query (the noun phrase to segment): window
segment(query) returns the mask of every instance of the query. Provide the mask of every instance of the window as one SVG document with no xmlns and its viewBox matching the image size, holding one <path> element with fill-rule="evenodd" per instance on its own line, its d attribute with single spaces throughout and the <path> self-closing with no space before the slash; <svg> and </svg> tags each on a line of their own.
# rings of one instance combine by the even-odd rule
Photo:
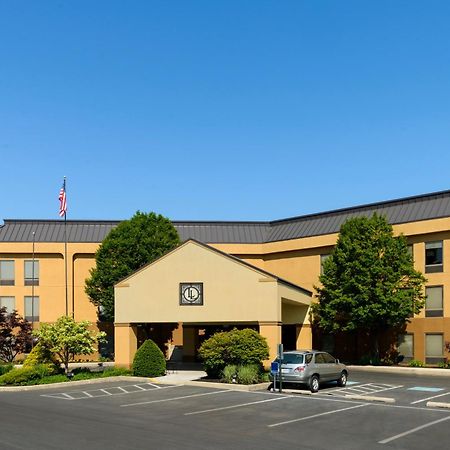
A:
<svg viewBox="0 0 450 450">
<path fill-rule="evenodd" d="M 26 260 L 25 262 L 24 260 L 24 271 L 25 275 L 24 282 L 25 286 L 29 286 L 34 285 L 36 286 L 39 285 L 39 261 L 35 260 L 34 261 L 30 260 Z"/>
<path fill-rule="evenodd" d="M 2 296 L 4 297 L 0 297 L 0 308 L 6 307 L 8 313 L 11 314 L 15 309 L 15 297 L 11 297 Z"/>
<path fill-rule="evenodd" d="M 0 261 L 0 285 L 14 285 L 15 283 L 14 266 L 14 261 L 9 261 L 3 260 L 5 261 Z"/>
<path fill-rule="evenodd" d="M 319 353 L 315 355 L 315 363 L 318 364 L 325 364 L 325 362 L 324 355 L 321 353 Z"/>
<path fill-rule="evenodd" d="M 427 317 L 443 317 L 443 286 L 434 286 L 432 287 L 426 287 L 426 294 L 425 315 Z"/>
<path fill-rule="evenodd" d="M 323 356 L 325 363 L 330 364 L 335 364 L 336 362 L 335 358 L 333 358 L 330 354 L 326 353 L 324 353 Z"/>
<path fill-rule="evenodd" d="M 414 261 L 414 251 L 413 244 L 408 244 L 407 246 L 408 252 L 410 255 L 413 261 Z"/>
<path fill-rule="evenodd" d="M 407 361 L 412 359 L 414 354 L 414 338 L 413 334 L 403 334 L 405 335 L 400 335 L 398 341 L 398 352 L 403 361 Z"/>
<path fill-rule="evenodd" d="M 436 241 L 434 242 L 425 242 L 425 272 L 428 273 L 443 272 L 443 241 Z"/>
<path fill-rule="evenodd" d="M 36 322 L 38 322 L 40 318 L 39 317 L 39 297 L 34 297 L 30 296 L 26 296 L 25 299 L 25 319 L 29 321 Z"/>
<path fill-rule="evenodd" d="M 444 361 L 443 351 L 444 345 L 443 334 L 425 334 L 425 349 L 426 363 L 433 364 L 440 363 L 438 362 Z"/>
<path fill-rule="evenodd" d="M 323 268 L 325 261 L 332 255 L 330 254 L 322 254 L 324 255 L 320 255 L 320 273 L 323 274 Z"/>
<path fill-rule="evenodd" d="M 303 364 L 303 354 L 287 353 L 283 353 L 283 359 L 282 363 L 285 364 Z"/>
</svg>

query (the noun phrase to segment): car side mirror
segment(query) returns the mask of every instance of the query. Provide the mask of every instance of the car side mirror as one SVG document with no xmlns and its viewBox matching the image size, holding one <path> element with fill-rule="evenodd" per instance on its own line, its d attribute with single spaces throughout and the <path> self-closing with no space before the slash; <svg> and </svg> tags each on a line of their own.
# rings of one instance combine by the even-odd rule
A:
<svg viewBox="0 0 450 450">
<path fill-rule="evenodd" d="M 336 359 L 335 362 L 337 364 L 339 364 L 340 360 L 339 362 L 339 359 Z"/>
</svg>

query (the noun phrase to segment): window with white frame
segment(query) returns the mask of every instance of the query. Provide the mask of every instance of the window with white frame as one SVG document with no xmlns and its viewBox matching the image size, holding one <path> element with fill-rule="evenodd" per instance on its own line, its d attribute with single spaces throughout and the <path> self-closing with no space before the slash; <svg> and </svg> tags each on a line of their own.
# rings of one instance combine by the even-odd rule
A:
<svg viewBox="0 0 450 450">
<path fill-rule="evenodd" d="M 7 311 L 8 314 L 11 314 L 15 309 L 15 297 L 11 296 L 0 296 L 0 308 L 1 308 L 5 307 Z"/>
<path fill-rule="evenodd" d="M 12 260 L 1 260 L 0 263 L 0 285 L 14 285 L 15 283 L 15 278 L 14 261 Z"/>
<path fill-rule="evenodd" d="M 432 242 L 425 242 L 425 272 L 428 273 L 443 272 L 443 241 L 436 241 Z"/>
<path fill-rule="evenodd" d="M 39 261 L 37 260 L 25 260 L 24 263 L 24 282 L 25 286 L 29 286 L 34 285 L 36 286 L 39 285 Z"/>
<path fill-rule="evenodd" d="M 431 286 L 426 288 L 426 293 L 425 314 L 426 317 L 443 317 L 443 286 Z"/>
<path fill-rule="evenodd" d="M 440 362 L 444 360 L 444 341 L 442 333 L 431 333 L 425 335 L 425 349 L 426 363 L 431 364 L 435 364 Z"/>
<path fill-rule="evenodd" d="M 38 322 L 40 319 L 39 311 L 40 301 L 38 296 L 33 297 L 31 296 L 25 296 L 24 300 L 25 319 L 32 322 Z"/>
</svg>

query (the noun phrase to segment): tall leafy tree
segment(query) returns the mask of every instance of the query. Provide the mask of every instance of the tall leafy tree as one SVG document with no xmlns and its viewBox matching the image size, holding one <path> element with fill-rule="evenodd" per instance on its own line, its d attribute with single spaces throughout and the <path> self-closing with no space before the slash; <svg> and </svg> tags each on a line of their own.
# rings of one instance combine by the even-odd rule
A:
<svg viewBox="0 0 450 450">
<path fill-rule="evenodd" d="M 86 281 L 85 290 L 92 303 L 101 309 L 103 317 L 107 320 L 114 321 L 114 284 L 146 264 L 150 263 L 177 246 L 180 242 L 177 231 L 168 218 L 154 213 L 144 213 L 138 211 L 131 219 L 122 222 L 108 234 L 98 249 L 95 256 L 96 265 L 90 272 L 90 277 Z"/>
<path fill-rule="evenodd" d="M 363 217 L 352 218 L 342 225 L 337 243 L 331 256 L 324 262 L 323 273 L 320 277 L 321 287 L 316 287 L 318 302 L 312 306 L 313 322 L 326 332 L 333 334 L 339 332 L 368 332 L 372 338 L 374 354 L 379 355 L 379 340 L 383 332 L 393 327 L 399 327 L 407 323 L 412 315 L 419 312 L 424 307 L 424 276 L 414 269 L 412 256 L 408 249 L 405 236 L 394 236 L 392 227 L 383 216 L 375 214 L 371 218 Z"/>
<path fill-rule="evenodd" d="M 0 308 L 0 360 L 7 362 L 12 362 L 17 355 L 26 351 L 27 346 L 31 344 L 32 336 L 32 324 L 20 316 L 15 309 L 12 313 L 8 313 L 5 307 L 2 308 Z"/>
<path fill-rule="evenodd" d="M 59 358 L 59 361 L 64 365 L 66 374 L 69 370 L 69 362 L 73 361 L 76 355 L 88 355 L 96 351 L 95 344 L 104 341 L 106 334 L 105 332 L 93 333 L 89 330 L 91 323 L 87 321 L 76 322 L 72 317 L 66 316 L 62 316 L 53 324 L 42 324 L 39 330 L 35 330 L 33 334 L 38 338 L 41 345 Z"/>
</svg>

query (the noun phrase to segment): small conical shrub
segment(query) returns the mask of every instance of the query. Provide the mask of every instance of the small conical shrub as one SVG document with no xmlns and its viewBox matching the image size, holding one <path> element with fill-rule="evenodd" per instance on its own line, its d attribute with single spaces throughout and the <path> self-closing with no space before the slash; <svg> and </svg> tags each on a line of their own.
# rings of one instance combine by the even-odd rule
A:
<svg viewBox="0 0 450 450">
<path fill-rule="evenodd" d="M 137 351 L 133 361 L 132 369 L 135 376 L 151 377 L 155 377 L 164 375 L 166 370 L 166 362 L 163 353 L 151 339 L 145 341 Z"/>
<path fill-rule="evenodd" d="M 40 365 L 46 365 L 52 373 L 57 373 L 60 369 L 60 365 L 51 351 L 40 342 L 38 342 L 34 347 L 25 360 L 22 367 L 32 367 Z"/>
</svg>

